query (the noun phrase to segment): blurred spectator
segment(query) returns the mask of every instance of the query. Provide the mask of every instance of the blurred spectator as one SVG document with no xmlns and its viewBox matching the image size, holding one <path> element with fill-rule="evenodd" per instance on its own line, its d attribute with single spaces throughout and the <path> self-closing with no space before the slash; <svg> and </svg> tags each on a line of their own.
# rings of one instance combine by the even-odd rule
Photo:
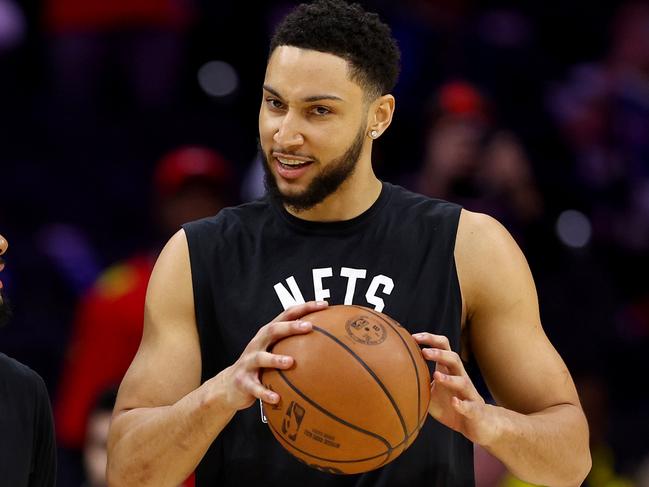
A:
<svg viewBox="0 0 649 487">
<path fill-rule="evenodd" d="M 82 487 L 106 487 L 107 444 L 109 427 L 113 409 L 116 401 L 117 392 L 117 388 L 109 388 L 101 393 L 87 418 L 85 439 L 83 447 L 83 458 L 85 477 L 85 482 Z"/>
<path fill-rule="evenodd" d="M 437 95 L 432 122 L 427 135 L 425 157 L 423 167 L 408 183 L 415 191 L 433 197 L 445 199 L 459 203 L 469 210 L 487 213 L 498 219 L 518 238 L 522 238 L 526 228 L 542 216 L 543 203 L 535 182 L 531 165 L 522 146 L 513 133 L 497 127 L 491 114 L 490 102 L 471 84 L 460 81 L 443 84 Z"/>
<path fill-rule="evenodd" d="M 107 388 L 120 382 L 139 346 L 143 326 L 145 293 L 151 271 L 161 246 L 184 222 L 215 214 L 223 207 L 234 202 L 233 194 L 237 188 L 233 170 L 229 162 L 210 149 L 199 147 L 184 147 L 170 153 L 162 159 L 156 170 L 154 180 L 156 193 L 155 216 L 161 235 L 159 247 L 138 254 L 107 269 L 83 297 L 78 306 L 70 344 L 60 383 L 59 393 L 55 406 L 55 415 L 60 446 L 72 452 L 81 448 L 86 432 L 86 419 L 97 395 Z"/>
<path fill-rule="evenodd" d="M 622 6 L 613 22 L 612 43 L 607 59 L 593 63 L 576 65 L 571 69 L 569 78 L 550 92 L 550 105 L 567 143 L 574 153 L 575 163 L 575 178 L 591 208 L 596 238 L 636 251 L 649 249 L 649 33 L 649 3 L 631 1 Z"/>
</svg>

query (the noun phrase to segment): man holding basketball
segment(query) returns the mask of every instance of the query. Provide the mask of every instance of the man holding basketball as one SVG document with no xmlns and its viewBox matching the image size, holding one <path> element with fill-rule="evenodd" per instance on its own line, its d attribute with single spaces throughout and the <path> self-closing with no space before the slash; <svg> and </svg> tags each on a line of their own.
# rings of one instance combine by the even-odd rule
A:
<svg viewBox="0 0 649 487">
<path fill-rule="evenodd" d="M 589 471 L 588 430 L 570 374 L 542 330 L 533 280 L 523 255 L 505 229 L 489 216 L 468 212 L 451 203 L 429 199 L 376 179 L 371 166 L 372 143 L 390 126 L 396 103 L 390 92 L 397 81 L 399 53 L 388 27 L 372 14 L 338 0 L 323 0 L 296 8 L 279 26 L 271 42 L 259 118 L 260 148 L 265 157 L 268 197 L 186 225 L 170 240 L 158 259 L 147 292 L 144 335 L 138 353 L 121 386 L 110 434 L 108 475 L 110 485 L 175 486 L 196 468 L 198 485 L 367 486 L 473 486 L 473 442 L 500 458 L 516 476 L 533 483 L 557 486 L 579 485 Z M 271 344 L 291 334 L 309 333 L 312 325 L 300 318 L 327 305 L 356 303 L 386 313 L 407 327 L 423 348 L 423 357 L 435 363 L 429 415 L 415 443 L 395 461 L 375 471 L 353 476 L 330 475 L 302 465 L 284 451 L 261 421 L 257 400 L 276 405 L 280 397 L 259 382 L 260 368 L 291 368 L 293 358 L 268 353 Z M 477 362 L 498 406 L 486 405 L 466 373 L 460 354 Z"/>
</svg>

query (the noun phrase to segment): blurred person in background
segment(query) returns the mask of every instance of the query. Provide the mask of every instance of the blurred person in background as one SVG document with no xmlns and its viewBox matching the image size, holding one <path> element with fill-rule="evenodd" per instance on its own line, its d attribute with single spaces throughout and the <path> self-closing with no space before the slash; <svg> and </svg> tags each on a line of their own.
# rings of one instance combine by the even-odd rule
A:
<svg viewBox="0 0 649 487">
<path fill-rule="evenodd" d="M 595 237 L 604 242 L 611 243 L 631 251 L 640 252 L 649 249 L 649 36 L 649 4 L 641 1 L 631 1 L 621 5 L 612 23 L 610 48 L 606 58 L 596 62 L 577 64 L 570 69 L 568 78 L 549 91 L 550 108 L 561 130 L 564 140 L 573 153 L 575 162 L 574 174 L 575 182 L 589 207 L 594 223 Z"/>
<path fill-rule="evenodd" d="M 83 487 L 106 487 L 107 440 L 111 416 L 115 403 L 117 392 L 117 388 L 109 388 L 100 394 L 91 410 L 86 423 L 86 433 L 83 448 L 83 457 L 85 480 Z"/>
<path fill-rule="evenodd" d="M 61 482 L 73 484 L 78 476 L 78 458 L 86 433 L 86 420 L 94 402 L 102 391 L 119 383 L 134 357 L 141 339 L 144 316 L 144 303 L 148 281 L 161 244 L 114 265 L 103 272 L 92 287 L 83 295 L 78 305 L 70 343 L 61 377 L 55 408 L 57 433 L 63 456 L 70 460 L 62 465 Z M 158 242 L 163 242 L 179 228 L 182 223 L 213 214 L 236 200 L 237 185 L 232 164 L 210 148 L 189 146 L 172 151 L 161 159 L 154 174 L 155 198 L 154 217 L 160 232 Z"/>
<path fill-rule="evenodd" d="M 574 162 L 572 168 L 573 192 L 592 223 L 592 244 L 588 250 L 606 268 L 608 284 L 614 297 L 612 318 L 605 322 L 605 328 L 588 323 L 588 331 L 599 328 L 606 332 L 601 358 L 607 362 L 606 377 L 610 391 L 610 444 L 616 467 L 628 475 L 648 451 L 645 439 L 649 431 L 646 405 L 649 400 L 647 388 L 636 388 L 636 379 L 626 375 L 626 371 L 645 367 L 649 338 L 649 286 L 647 282 L 649 239 L 649 3 L 642 1 L 629 1 L 619 5 L 608 26 L 609 39 L 604 51 L 589 62 L 575 63 L 561 82 L 554 85 L 548 92 L 549 107 Z M 601 301 L 600 296 L 590 298 L 595 307 Z M 593 454 L 594 463 L 606 457 Z"/>
<path fill-rule="evenodd" d="M 44 383 L 40 376 L 29 368 L 0 352 L 0 482 L 4 485 L 14 487 L 47 487 L 54 486 L 56 482 L 56 448 L 52 415 L 48 393 Z M 0 327 L 8 322 L 10 315 L 9 303 L 4 293 L 3 284 L 0 279 Z M 7 251 L 8 241 L 0 234 L 0 256 Z M 0 273 L 4 268 L 4 261 L 0 258 Z"/>
<path fill-rule="evenodd" d="M 498 128 L 493 119 L 490 101 L 473 85 L 464 81 L 454 81 L 443 85 L 437 94 L 432 112 L 432 120 L 425 141 L 425 153 L 423 165 L 419 171 L 405 180 L 405 185 L 426 196 L 458 202 L 468 210 L 487 213 L 499 219 L 518 240 L 522 238 L 526 230 L 540 218 L 543 212 L 543 201 L 535 181 L 531 164 L 521 143 L 511 131 Z"/>
</svg>

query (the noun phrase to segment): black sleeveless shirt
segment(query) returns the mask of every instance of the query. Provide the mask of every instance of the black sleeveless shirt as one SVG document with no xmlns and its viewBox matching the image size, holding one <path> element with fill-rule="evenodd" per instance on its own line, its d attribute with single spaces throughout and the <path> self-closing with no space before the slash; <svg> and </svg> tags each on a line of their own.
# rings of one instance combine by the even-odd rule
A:
<svg viewBox="0 0 649 487">
<path fill-rule="evenodd" d="M 384 182 L 380 197 L 367 211 L 352 220 L 337 222 L 309 222 L 295 217 L 269 197 L 237 207 L 225 209 L 215 216 L 183 225 L 188 239 L 197 323 L 202 356 L 202 381 L 206 381 L 236 361 L 257 330 L 291 305 L 315 299 L 325 299 L 331 304 L 356 304 L 376 309 L 392 317 L 413 333 L 427 331 L 448 336 L 453 350 L 460 351 L 461 298 L 453 253 L 460 209 L 457 205 L 424 197 Z M 199 465 L 196 476 L 198 487 L 235 486 L 331 487 L 336 486 L 411 487 L 415 486 L 464 487 L 474 485 L 472 444 L 468 440 L 437 422 L 429 415 L 414 444 L 395 460 L 382 468 L 364 474 L 347 476 L 324 473 L 305 466 L 284 450 L 261 420 L 260 407 L 257 403 L 248 409 L 238 412 L 213 443 Z"/>
</svg>

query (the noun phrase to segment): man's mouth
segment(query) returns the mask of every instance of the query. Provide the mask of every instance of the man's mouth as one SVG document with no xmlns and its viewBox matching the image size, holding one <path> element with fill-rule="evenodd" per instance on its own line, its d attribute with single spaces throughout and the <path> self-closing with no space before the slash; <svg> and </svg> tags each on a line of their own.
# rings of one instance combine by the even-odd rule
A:
<svg viewBox="0 0 649 487">
<path fill-rule="evenodd" d="M 274 155 L 275 159 L 279 162 L 282 167 L 289 170 L 294 169 L 298 169 L 310 165 L 314 161 L 309 159 L 301 158 L 297 158 L 289 157 L 282 155 Z"/>
</svg>

